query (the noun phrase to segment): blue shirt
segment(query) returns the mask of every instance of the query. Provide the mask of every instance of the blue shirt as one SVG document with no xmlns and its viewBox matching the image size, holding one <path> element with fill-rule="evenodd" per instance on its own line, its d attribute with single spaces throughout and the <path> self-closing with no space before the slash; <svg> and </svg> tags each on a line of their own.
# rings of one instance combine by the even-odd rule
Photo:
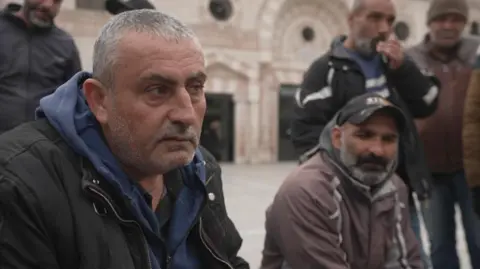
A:
<svg viewBox="0 0 480 269">
<path fill-rule="evenodd" d="M 371 58 L 367 58 L 358 54 L 357 52 L 344 48 L 350 56 L 359 66 L 361 70 L 365 77 L 365 88 L 367 92 L 388 92 L 386 80 L 384 73 L 384 67 L 380 53 Z"/>
</svg>

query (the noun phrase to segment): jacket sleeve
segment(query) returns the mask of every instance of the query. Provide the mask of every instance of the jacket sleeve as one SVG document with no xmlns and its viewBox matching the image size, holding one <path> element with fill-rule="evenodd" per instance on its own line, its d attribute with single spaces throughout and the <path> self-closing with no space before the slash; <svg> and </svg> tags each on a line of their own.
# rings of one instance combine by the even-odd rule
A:
<svg viewBox="0 0 480 269">
<path fill-rule="evenodd" d="M 438 95 L 440 86 L 440 82 L 433 74 L 429 73 L 426 69 L 421 71 L 419 68 L 410 57 L 406 56 L 403 64 L 398 69 L 389 71 L 388 75 L 390 80 L 409 109 L 409 111 L 414 118 L 425 118 L 433 114 L 436 109 L 438 101 Z"/>
<path fill-rule="evenodd" d="M 287 190 L 282 186 L 268 212 L 266 222 L 267 234 L 266 239 L 275 240 L 275 245 L 283 256 L 284 261 L 288 268 L 297 269 L 345 269 L 350 268 L 346 260 L 346 255 L 339 245 L 340 243 L 340 237 L 337 231 L 337 218 L 333 217 L 340 212 L 331 209 L 335 207 L 333 199 L 328 198 L 331 194 L 317 190 L 315 190 L 323 193 L 317 195 L 301 186 L 290 184 Z M 270 241 L 264 246 L 273 245 Z M 264 255 L 272 250 L 266 249 Z M 274 266 L 266 266 L 263 268 L 274 268 Z M 321 200 L 317 197 L 324 196 Z"/>
<path fill-rule="evenodd" d="M 408 193 L 408 189 L 402 182 L 403 188 L 401 189 L 401 193 L 400 197 L 402 206 L 400 207 L 401 213 L 401 222 L 402 232 L 404 236 L 405 244 L 406 257 L 409 268 L 414 269 L 424 269 L 421 253 L 420 244 L 412 228 L 409 208 Z M 403 245 L 400 241 L 400 248 Z"/>
<path fill-rule="evenodd" d="M 467 182 L 472 187 L 480 187 L 480 169 L 479 165 L 480 161 L 480 140 L 479 142 L 480 134 L 480 69 L 474 69 L 472 73 L 470 83 L 465 101 L 463 124 L 463 128 L 464 164 Z"/>
<path fill-rule="evenodd" d="M 334 73 L 334 68 L 330 67 L 328 57 L 324 56 L 313 63 L 304 75 L 303 81 L 296 93 L 295 98 L 294 118 L 291 124 L 291 140 L 298 155 L 301 155 L 318 144 L 319 137 L 323 129 L 340 107 L 337 106 L 334 101 L 334 93 L 331 86 Z"/>
<path fill-rule="evenodd" d="M 38 268 L 53 269 L 58 269 L 55 252 L 50 243 L 48 234 L 45 230 L 39 213 L 41 209 L 37 207 L 38 203 L 32 193 L 9 178 L 0 175 L 0 268 L 5 269 L 34 269 Z"/>
<path fill-rule="evenodd" d="M 79 54 L 78 49 L 74 41 L 72 39 L 72 52 L 70 57 L 68 60 L 68 64 L 66 70 L 65 68 L 64 82 L 68 81 L 71 77 L 77 73 L 82 70 L 81 62 Z"/>
</svg>

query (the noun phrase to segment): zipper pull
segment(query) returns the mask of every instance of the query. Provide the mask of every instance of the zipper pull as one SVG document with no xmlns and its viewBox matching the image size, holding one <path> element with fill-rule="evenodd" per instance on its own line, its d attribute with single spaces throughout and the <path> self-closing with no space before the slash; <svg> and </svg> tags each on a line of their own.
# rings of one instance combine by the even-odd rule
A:
<svg viewBox="0 0 480 269">
<path fill-rule="evenodd" d="M 166 258 L 166 269 L 168 269 L 170 267 L 170 263 L 172 258 L 169 254 Z"/>
</svg>

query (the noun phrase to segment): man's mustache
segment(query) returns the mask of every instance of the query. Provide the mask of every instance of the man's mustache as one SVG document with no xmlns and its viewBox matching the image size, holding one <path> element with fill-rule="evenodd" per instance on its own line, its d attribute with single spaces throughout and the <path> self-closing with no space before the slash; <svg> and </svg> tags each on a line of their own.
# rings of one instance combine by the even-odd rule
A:
<svg viewBox="0 0 480 269">
<path fill-rule="evenodd" d="M 454 30 L 439 30 L 438 33 L 437 33 L 440 38 L 452 38 L 457 36 L 457 32 Z"/>
<path fill-rule="evenodd" d="M 369 155 L 359 156 L 357 162 L 357 166 L 361 166 L 365 164 L 371 164 L 376 165 L 384 169 L 386 169 L 387 166 L 389 162 L 388 160 L 382 157 L 377 156 L 373 154 L 367 154 Z"/>
<path fill-rule="evenodd" d="M 192 126 L 181 126 L 180 124 L 176 124 L 174 125 L 170 125 L 159 135 L 159 139 L 162 140 L 172 140 L 185 141 L 189 141 L 195 144 L 197 144 L 199 139 L 198 140 L 198 135 L 197 133 Z"/>
<path fill-rule="evenodd" d="M 49 9 L 42 6 L 38 4 L 28 7 L 31 12 L 39 11 L 45 14 L 49 19 L 53 20 L 54 16 Z"/>
</svg>

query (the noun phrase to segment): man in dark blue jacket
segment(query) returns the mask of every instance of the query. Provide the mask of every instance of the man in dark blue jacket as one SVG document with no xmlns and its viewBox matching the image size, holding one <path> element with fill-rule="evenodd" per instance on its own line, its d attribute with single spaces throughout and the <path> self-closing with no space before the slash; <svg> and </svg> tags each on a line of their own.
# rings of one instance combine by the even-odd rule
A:
<svg viewBox="0 0 480 269">
<path fill-rule="evenodd" d="M 0 12 L 0 108 L 0 134 L 13 128 L 22 123 L 34 120 L 34 112 L 40 99 L 53 91 L 81 69 L 81 65 L 78 51 L 73 39 L 68 33 L 55 26 L 54 20 L 60 9 L 62 1 L 54 0 L 25 0 L 23 6 L 16 4 L 8 4 L 4 10 Z"/>
<path fill-rule="evenodd" d="M 0 268 L 56 268 L 60 269 L 83 268 L 150 268 L 154 269 L 249 268 L 248 264 L 237 256 L 242 241 L 234 225 L 227 215 L 223 194 L 220 168 L 211 154 L 197 145 L 207 104 L 203 88 L 206 79 L 204 56 L 199 41 L 192 31 L 173 17 L 151 10 L 138 10 L 123 13 L 114 17 L 103 28 L 94 46 L 93 74 L 80 72 L 50 95 L 42 99 L 37 114 L 38 120 L 18 127 L 0 136 Z"/>
</svg>

